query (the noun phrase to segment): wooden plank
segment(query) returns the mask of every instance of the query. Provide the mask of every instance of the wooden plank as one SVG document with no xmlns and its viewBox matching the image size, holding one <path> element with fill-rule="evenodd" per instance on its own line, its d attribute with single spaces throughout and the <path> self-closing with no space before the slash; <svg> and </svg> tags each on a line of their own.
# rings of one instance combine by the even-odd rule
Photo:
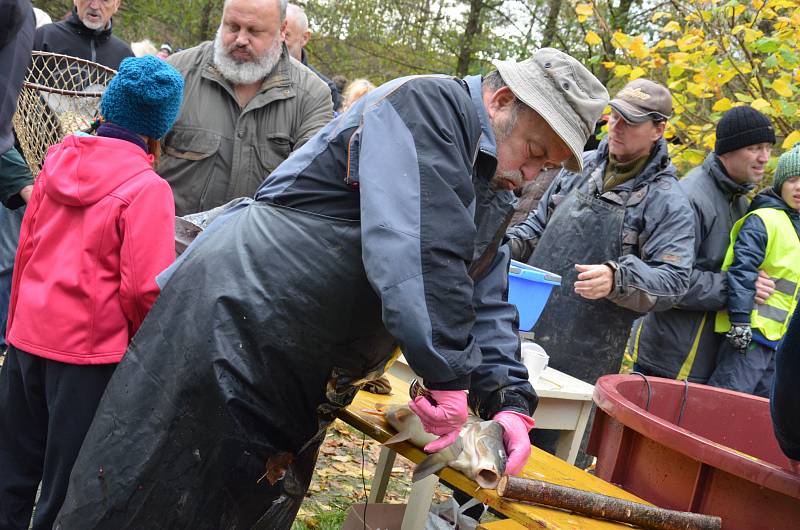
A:
<svg viewBox="0 0 800 530">
<path fill-rule="evenodd" d="M 593 530 L 610 530 L 630 527 L 626 525 L 580 516 L 560 510 L 515 502 L 500 498 L 494 490 L 483 489 L 462 474 L 448 467 L 438 473 L 441 478 L 460 490 L 469 494 L 528 528 L 538 529 L 545 528 L 556 530 L 588 529 Z M 531 478 L 642 503 L 649 503 L 564 461 L 533 446 L 532 454 L 520 476 Z M 408 384 L 389 374 L 393 394 L 381 395 L 359 392 L 351 405 L 339 413 L 341 419 L 382 443 L 396 433 L 381 416 L 369 412 L 376 412 L 378 404 L 385 406 L 408 402 Z M 397 452 L 417 464 L 427 456 L 419 449 L 406 442 L 391 446 Z"/>
<path fill-rule="evenodd" d="M 476 530 L 524 530 L 525 527 L 514 521 L 510 519 L 495 521 L 484 523 L 479 524 Z"/>
</svg>

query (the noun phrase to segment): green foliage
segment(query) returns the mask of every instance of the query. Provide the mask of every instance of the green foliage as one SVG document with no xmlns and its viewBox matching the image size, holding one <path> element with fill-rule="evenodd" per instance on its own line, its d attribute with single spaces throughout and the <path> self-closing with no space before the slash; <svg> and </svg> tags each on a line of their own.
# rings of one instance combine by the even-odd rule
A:
<svg viewBox="0 0 800 530">
<path fill-rule="evenodd" d="M 223 0 L 185 0 L 175 1 L 153 0 L 122 0 L 119 11 L 114 17 L 114 34 L 126 41 L 132 42 L 144 39 L 151 39 L 157 47 L 163 42 L 170 42 L 174 48 L 179 47 L 187 48 L 212 38 L 219 24 Z M 69 13 L 73 6 L 72 0 L 46 0 L 33 3 L 48 13 L 55 22 Z"/>
<path fill-rule="evenodd" d="M 667 131 L 667 137 L 676 139 L 672 147 L 673 161 L 683 170 L 701 163 L 707 151 L 713 149 L 715 138 L 715 125 L 722 113 L 736 105 L 748 104 L 770 116 L 779 135 L 779 147 L 789 148 L 800 139 L 800 109 L 796 102 L 797 84 L 800 80 L 798 49 L 800 42 L 800 4 L 793 0 L 754 0 L 750 1 L 686 0 L 680 3 L 676 2 L 652 14 L 648 30 L 637 34 L 619 31 L 594 35 L 610 40 L 614 54 L 601 63 L 611 74 L 612 84 L 621 84 L 635 78 L 645 76 L 663 83 L 672 91 L 676 110 Z M 578 4 L 576 14 L 586 13 L 583 24 L 590 27 L 597 13 L 592 4 Z M 597 39 L 587 36 L 589 46 Z"/>
</svg>

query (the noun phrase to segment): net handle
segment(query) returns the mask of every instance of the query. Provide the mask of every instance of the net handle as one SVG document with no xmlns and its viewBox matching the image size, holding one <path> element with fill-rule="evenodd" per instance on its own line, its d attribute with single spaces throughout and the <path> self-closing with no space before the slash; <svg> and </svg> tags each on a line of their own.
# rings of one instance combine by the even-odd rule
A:
<svg viewBox="0 0 800 530">
<path fill-rule="evenodd" d="M 37 57 L 54 60 L 64 60 L 81 65 L 88 66 L 96 70 L 103 71 L 111 77 L 115 76 L 118 71 L 100 64 L 82 58 L 49 52 L 37 51 L 31 51 L 32 63 L 32 67 Z M 26 80 L 23 86 L 33 89 L 56 94 L 73 96 L 88 97 L 101 97 L 103 92 L 86 92 L 73 90 L 61 89 L 30 82 Z"/>
</svg>

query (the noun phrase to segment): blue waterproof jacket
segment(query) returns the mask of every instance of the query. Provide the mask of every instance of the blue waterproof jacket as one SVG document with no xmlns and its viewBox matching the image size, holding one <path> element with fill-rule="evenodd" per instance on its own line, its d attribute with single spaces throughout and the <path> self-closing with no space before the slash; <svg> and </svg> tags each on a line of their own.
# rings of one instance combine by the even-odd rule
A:
<svg viewBox="0 0 800 530">
<path fill-rule="evenodd" d="M 469 389 L 472 405 L 487 419 L 502 408 L 532 414 L 537 400 L 520 359 L 516 308 L 506 302 L 509 249 L 501 244 L 516 201 L 511 192 L 490 190 L 489 182 L 496 169 L 496 141 L 482 99 L 480 78 L 476 76 L 463 80 L 446 76 L 416 76 L 396 79 L 367 94 L 346 113 L 329 124 L 269 176 L 256 194 L 256 199 L 327 216 L 361 221 L 363 263 L 368 279 L 381 300 L 384 326 L 400 343 L 411 366 L 431 389 Z"/>
</svg>

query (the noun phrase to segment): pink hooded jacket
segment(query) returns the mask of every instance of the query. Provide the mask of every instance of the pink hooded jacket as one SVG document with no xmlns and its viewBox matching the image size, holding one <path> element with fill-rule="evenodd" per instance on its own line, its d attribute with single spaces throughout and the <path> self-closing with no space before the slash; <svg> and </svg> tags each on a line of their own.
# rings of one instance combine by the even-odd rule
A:
<svg viewBox="0 0 800 530">
<path fill-rule="evenodd" d="M 9 312 L 7 341 L 23 351 L 68 364 L 102 364 L 119 362 L 128 345 L 159 293 L 154 277 L 174 261 L 174 201 L 170 186 L 152 170 L 152 158 L 139 146 L 122 139 L 88 136 L 67 136 L 62 143 L 51 147 L 24 216 L 14 270 Z"/>
</svg>

